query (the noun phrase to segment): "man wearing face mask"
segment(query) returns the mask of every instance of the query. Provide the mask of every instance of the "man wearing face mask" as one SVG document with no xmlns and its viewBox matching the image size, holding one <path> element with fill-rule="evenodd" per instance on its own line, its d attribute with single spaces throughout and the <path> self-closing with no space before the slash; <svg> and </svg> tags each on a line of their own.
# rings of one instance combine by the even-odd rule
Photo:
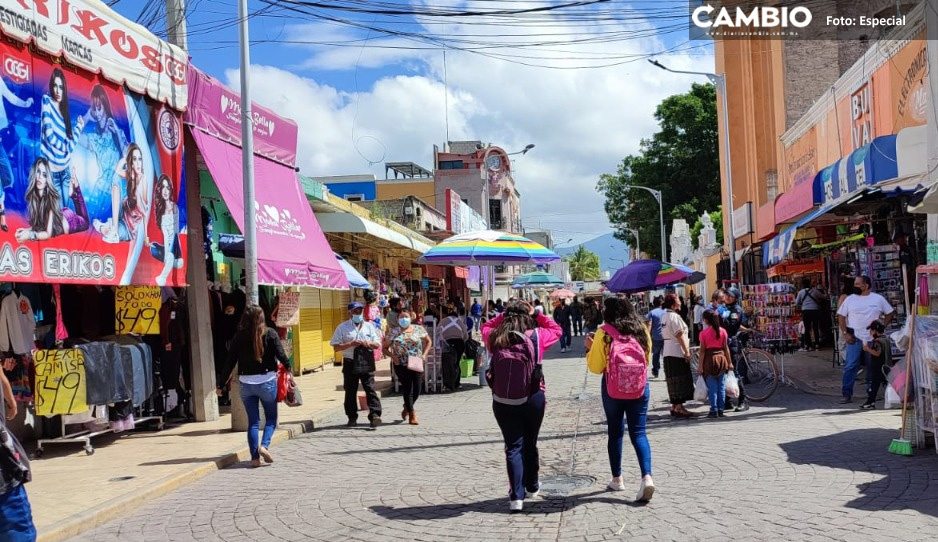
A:
<svg viewBox="0 0 938 542">
<path fill-rule="evenodd" d="M 349 319 L 338 325 L 330 342 L 336 352 L 341 352 L 343 357 L 342 365 L 345 395 L 344 406 L 349 428 L 357 425 L 358 409 L 356 397 L 359 383 L 365 391 L 369 412 L 368 418 L 373 429 L 381 425 L 381 403 L 374 386 L 375 367 L 374 350 L 380 347 L 380 334 L 371 322 L 365 321 L 363 304 L 356 301 L 348 305 Z"/>
</svg>

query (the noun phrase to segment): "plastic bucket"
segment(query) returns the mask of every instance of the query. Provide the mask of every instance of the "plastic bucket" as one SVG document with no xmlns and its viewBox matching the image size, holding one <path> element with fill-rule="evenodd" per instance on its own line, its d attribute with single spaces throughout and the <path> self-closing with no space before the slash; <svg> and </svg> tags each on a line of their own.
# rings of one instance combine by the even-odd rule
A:
<svg viewBox="0 0 938 542">
<path fill-rule="evenodd" d="M 475 360 L 472 360 L 463 358 L 460 362 L 460 374 L 461 378 L 468 378 L 472 376 L 474 368 Z"/>
</svg>

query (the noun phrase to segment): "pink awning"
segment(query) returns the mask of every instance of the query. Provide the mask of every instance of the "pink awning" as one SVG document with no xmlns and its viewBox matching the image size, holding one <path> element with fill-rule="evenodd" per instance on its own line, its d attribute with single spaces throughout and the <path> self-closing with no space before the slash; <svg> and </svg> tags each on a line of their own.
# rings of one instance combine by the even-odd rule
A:
<svg viewBox="0 0 938 542">
<path fill-rule="evenodd" d="M 291 167 L 254 155 L 255 179 L 255 200 L 259 282 L 263 284 L 305 286 L 334 289 L 348 289 L 349 285 L 345 275 L 334 255 L 302 191 L 295 172 Z M 191 133 L 226 204 L 239 228 L 244 229 L 244 220 L 241 148 L 193 128 Z"/>
<path fill-rule="evenodd" d="M 792 219 L 814 208 L 814 187 L 813 178 L 812 178 L 792 186 L 787 192 L 782 194 L 776 199 L 775 208 L 775 223 L 780 224 L 788 222 Z"/>
</svg>

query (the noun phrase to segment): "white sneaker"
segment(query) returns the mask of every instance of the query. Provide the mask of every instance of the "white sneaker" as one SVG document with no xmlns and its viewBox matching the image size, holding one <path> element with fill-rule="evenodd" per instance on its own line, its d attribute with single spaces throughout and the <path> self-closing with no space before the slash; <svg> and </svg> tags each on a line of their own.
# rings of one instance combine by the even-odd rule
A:
<svg viewBox="0 0 938 542">
<path fill-rule="evenodd" d="M 538 489 L 537 491 L 531 492 L 527 492 L 525 496 L 525 499 L 534 499 L 538 497 L 540 490 Z"/>
<path fill-rule="evenodd" d="M 638 492 L 635 500 L 639 502 L 645 502 L 650 501 L 654 493 L 655 487 L 652 478 L 643 479 Z"/>
<path fill-rule="evenodd" d="M 511 501 L 510 502 L 510 511 L 513 512 L 519 512 L 523 510 L 523 500 L 513 500 Z"/>
<path fill-rule="evenodd" d="M 607 488 L 613 491 L 624 491 L 625 487 L 624 482 L 613 479 L 608 483 Z"/>
</svg>

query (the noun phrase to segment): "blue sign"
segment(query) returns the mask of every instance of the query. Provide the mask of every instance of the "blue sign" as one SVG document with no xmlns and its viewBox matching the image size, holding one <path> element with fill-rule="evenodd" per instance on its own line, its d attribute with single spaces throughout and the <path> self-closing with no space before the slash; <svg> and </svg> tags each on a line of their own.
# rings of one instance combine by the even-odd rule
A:
<svg viewBox="0 0 938 542">
<path fill-rule="evenodd" d="M 421 279 L 421 287 L 423 290 L 428 291 L 429 289 L 429 280 L 428 278 L 425 278 Z"/>
</svg>

